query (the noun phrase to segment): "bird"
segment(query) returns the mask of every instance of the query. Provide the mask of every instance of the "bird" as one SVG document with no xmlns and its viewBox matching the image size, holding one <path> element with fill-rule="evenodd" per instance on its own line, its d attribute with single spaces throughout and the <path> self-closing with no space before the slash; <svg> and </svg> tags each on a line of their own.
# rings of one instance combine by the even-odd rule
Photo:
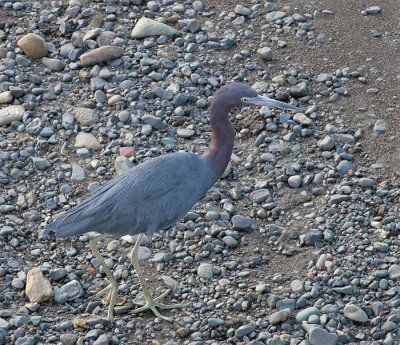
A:
<svg viewBox="0 0 400 345">
<path fill-rule="evenodd" d="M 201 155 L 190 152 L 175 152 L 152 158 L 128 169 L 125 173 L 107 182 L 81 203 L 61 213 L 46 228 L 60 238 L 68 238 L 95 231 L 98 235 L 89 241 L 89 246 L 100 264 L 110 283 L 104 291 L 108 290 L 108 321 L 113 322 L 118 289 L 117 283 L 112 273 L 105 263 L 97 246 L 98 242 L 110 237 L 115 238 L 129 235 L 138 237 L 130 255 L 130 259 L 142 289 L 145 302 L 144 306 L 133 310 L 134 314 L 150 310 L 159 318 L 168 321 L 173 319 L 161 314 L 157 309 L 172 309 L 186 307 L 188 304 L 176 304 L 168 305 L 160 302 L 169 293 L 169 289 L 156 298 L 152 297 L 146 284 L 138 258 L 139 248 L 144 234 L 150 235 L 155 232 L 172 226 L 184 216 L 207 192 L 223 174 L 229 162 L 233 150 L 235 130 L 227 115 L 235 108 L 254 106 L 270 106 L 299 112 L 303 110 L 293 105 L 262 96 L 249 86 L 241 83 L 230 83 L 218 89 L 211 99 L 209 109 L 210 115 L 211 137 L 207 151 Z"/>
</svg>

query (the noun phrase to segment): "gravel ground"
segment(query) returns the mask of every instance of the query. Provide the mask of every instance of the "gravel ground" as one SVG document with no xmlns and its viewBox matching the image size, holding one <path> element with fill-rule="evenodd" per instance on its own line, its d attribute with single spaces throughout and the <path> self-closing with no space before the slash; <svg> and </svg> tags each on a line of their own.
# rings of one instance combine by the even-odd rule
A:
<svg viewBox="0 0 400 345">
<path fill-rule="evenodd" d="M 161 1 L 123 0 L 18 2 L 0 1 L 0 280 L 0 344 L 182 344 L 323 345 L 346 344 L 400 344 L 400 227 L 399 186 L 400 136 L 398 131 L 400 58 L 399 6 L 396 0 L 368 3 L 358 0 L 346 4 L 324 0 L 306 2 L 299 0 L 269 2 L 255 1 Z M 88 246 L 89 235 L 61 241 L 46 233 L 46 225 L 60 210 L 76 205 L 106 180 L 147 159 L 179 150 L 205 152 L 210 135 L 208 112 L 209 97 L 221 86 L 232 81 L 245 82 L 263 94 L 299 105 L 306 112 L 294 114 L 265 109 L 244 109 L 231 115 L 237 134 L 232 160 L 224 176 L 180 223 L 145 240 L 141 252 L 145 275 L 155 296 L 171 287 L 168 302 L 188 303 L 190 307 L 165 313 L 177 322 L 169 323 L 155 319 L 151 313 L 131 315 L 141 291 L 128 257 L 135 239 L 112 239 L 100 247 L 119 284 L 119 300 L 114 325 L 106 321 L 107 308 L 95 294 L 108 284 Z"/>
</svg>

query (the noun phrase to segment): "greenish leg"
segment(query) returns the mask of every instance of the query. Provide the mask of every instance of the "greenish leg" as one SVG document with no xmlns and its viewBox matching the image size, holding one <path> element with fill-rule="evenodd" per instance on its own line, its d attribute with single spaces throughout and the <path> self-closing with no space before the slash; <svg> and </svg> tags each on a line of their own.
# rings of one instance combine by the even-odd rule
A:
<svg viewBox="0 0 400 345">
<path fill-rule="evenodd" d="M 140 233 L 133 249 L 131 253 L 131 261 L 134 268 L 143 291 L 145 301 L 145 305 L 139 308 L 134 310 L 133 313 L 140 313 L 146 310 L 150 310 L 159 318 L 167 321 L 172 322 L 173 320 L 160 314 L 157 308 L 164 309 L 171 309 L 187 307 L 189 304 L 179 304 L 167 305 L 159 302 L 170 292 L 170 288 L 166 291 L 157 298 L 153 299 L 146 284 L 139 262 L 138 258 L 138 254 L 141 241 L 144 235 Z"/>
<path fill-rule="evenodd" d="M 98 242 L 108 237 L 107 235 L 101 235 L 96 237 L 95 237 L 89 241 L 90 248 L 95 256 L 99 262 L 110 282 L 110 285 L 99 292 L 97 295 L 101 295 L 105 293 L 105 292 L 109 290 L 109 293 L 107 299 L 109 305 L 108 310 L 108 320 L 113 323 L 114 313 L 114 307 L 116 302 L 118 290 L 117 282 L 109 268 L 107 266 L 97 246 Z"/>
</svg>

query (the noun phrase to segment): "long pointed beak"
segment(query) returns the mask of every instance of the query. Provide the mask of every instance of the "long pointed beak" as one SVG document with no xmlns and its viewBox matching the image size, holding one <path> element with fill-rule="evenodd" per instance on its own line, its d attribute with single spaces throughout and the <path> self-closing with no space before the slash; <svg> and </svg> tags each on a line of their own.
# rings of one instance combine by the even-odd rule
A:
<svg viewBox="0 0 400 345">
<path fill-rule="evenodd" d="M 304 110 L 300 108 L 287 103 L 286 103 L 272 99 L 259 95 L 250 99 L 251 104 L 264 106 L 279 107 L 277 108 L 292 110 L 300 112 L 304 112 Z"/>
</svg>

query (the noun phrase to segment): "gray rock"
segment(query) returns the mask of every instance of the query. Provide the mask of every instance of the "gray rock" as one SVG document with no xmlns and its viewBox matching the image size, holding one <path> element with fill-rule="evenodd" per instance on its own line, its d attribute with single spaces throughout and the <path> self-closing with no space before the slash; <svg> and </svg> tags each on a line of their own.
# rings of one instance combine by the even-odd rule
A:
<svg viewBox="0 0 400 345">
<path fill-rule="evenodd" d="M 241 5 L 236 5 L 234 11 L 235 13 L 243 16 L 247 16 L 251 14 L 253 12 L 250 9 Z"/>
<path fill-rule="evenodd" d="M 380 13 L 381 9 L 379 6 L 370 6 L 365 9 L 365 12 L 368 14 L 376 14 Z"/>
<path fill-rule="evenodd" d="M 325 136 L 322 140 L 320 140 L 317 144 L 320 149 L 324 151 L 328 151 L 332 150 L 335 146 L 335 143 L 333 139 L 329 136 Z"/>
<path fill-rule="evenodd" d="M 208 325 L 211 327 L 217 327 L 225 324 L 225 321 L 221 319 L 217 318 L 209 318 L 207 321 Z"/>
<path fill-rule="evenodd" d="M 42 63 L 47 67 L 52 70 L 58 72 L 63 70 L 65 66 L 65 63 L 62 61 L 58 59 L 43 57 L 42 59 Z"/>
<path fill-rule="evenodd" d="M 51 163 L 45 158 L 35 157 L 33 157 L 31 158 L 36 169 L 41 170 L 45 170 L 51 167 Z"/>
<path fill-rule="evenodd" d="M 177 131 L 177 135 L 180 137 L 185 138 L 190 138 L 194 136 L 195 135 L 195 131 L 191 129 L 181 128 L 180 127 Z"/>
<path fill-rule="evenodd" d="M 85 132 L 79 132 L 76 137 L 74 146 L 76 147 L 74 148 L 86 148 L 90 150 L 97 150 L 101 149 L 101 145 L 97 139 L 93 134 Z"/>
<path fill-rule="evenodd" d="M 81 107 L 75 107 L 71 112 L 78 122 L 83 126 L 87 127 L 95 124 L 99 121 L 99 117 L 95 110 L 93 109 Z M 64 121 L 64 117 L 63 115 L 63 119 Z"/>
<path fill-rule="evenodd" d="M 276 21 L 276 20 L 284 18 L 286 16 L 286 12 L 278 11 L 271 11 L 273 12 L 269 12 L 266 16 L 266 21 L 269 23 Z"/>
<path fill-rule="evenodd" d="M 301 186 L 302 180 L 301 176 L 299 175 L 293 175 L 288 178 L 288 183 L 290 187 L 295 188 L 299 188 Z"/>
<path fill-rule="evenodd" d="M 205 279 L 209 279 L 213 278 L 213 265 L 211 264 L 205 263 L 201 263 L 197 270 L 197 273 L 199 277 Z"/>
<path fill-rule="evenodd" d="M 5 108 L 1 109 L 0 110 L 0 125 L 7 125 L 14 121 L 20 121 L 22 118 L 25 111 L 24 107 L 19 105 L 12 105 Z"/>
<path fill-rule="evenodd" d="M 373 179 L 369 178 L 360 178 L 358 182 L 358 184 L 362 187 L 367 188 L 373 186 L 375 182 Z"/>
<path fill-rule="evenodd" d="M 368 316 L 364 310 L 357 306 L 353 304 L 347 304 L 344 308 L 343 312 L 345 317 L 353 321 L 364 323 L 368 321 Z"/>
<path fill-rule="evenodd" d="M 167 25 L 157 21 L 147 18 L 143 17 L 137 22 L 133 29 L 131 34 L 132 38 L 143 38 L 153 36 L 159 36 L 163 35 L 170 36 L 178 35 L 178 31 L 171 27 Z"/>
<path fill-rule="evenodd" d="M 238 215 L 236 215 L 232 217 L 232 220 L 233 228 L 239 230 L 244 230 L 252 227 L 252 219 L 249 217 Z"/>
<path fill-rule="evenodd" d="M 255 332 L 255 328 L 251 324 L 247 324 L 247 325 L 240 326 L 235 332 L 235 336 L 240 338 L 250 334 L 254 332 Z"/>
<path fill-rule="evenodd" d="M 268 316 L 268 322 L 272 325 L 276 325 L 285 321 L 290 318 L 292 312 L 291 309 L 284 309 L 273 313 Z"/>
<path fill-rule="evenodd" d="M 319 309 L 315 307 L 309 307 L 297 313 L 296 317 L 296 321 L 299 323 L 302 323 L 303 321 L 307 321 L 311 315 L 318 315 L 319 313 Z"/>
<path fill-rule="evenodd" d="M 338 172 L 340 175 L 344 175 L 349 173 L 349 171 L 354 171 L 355 169 L 355 167 L 353 163 L 349 161 L 345 160 L 341 160 L 343 161 L 340 161 L 336 168 Z"/>
<path fill-rule="evenodd" d="M 263 59 L 267 61 L 271 61 L 273 58 L 273 52 L 271 48 L 267 47 L 262 47 L 257 50 L 257 54 Z"/>
<path fill-rule="evenodd" d="M 378 119 L 374 125 L 374 131 L 378 133 L 385 133 L 387 130 L 387 122 L 385 120 L 379 119 L 379 121 Z"/>
<path fill-rule="evenodd" d="M 400 277 L 400 265 L 396 264 L 394 264 L 390 266 L 388 270 L 389 276 L 390 279 L 394 280 L 398 280 Z"/>
<path fill-rule="evenodd" d="M 123 174 L 125 171 L 134 166 L 133 162 L 126 157 L 122 156 L 118 156 L 115 161 L 114 167 L 115 166 L 116 173 L 119 175 Z"/>
<path fill-rule="evenodd" d="M 266 189 L 258 189 L 251 193 L 250 197 L 252 201 L 257 203 L 261 203 L 267 199 L 270 195 L 270 192 Z"/>
<path fill-rule="evenodd" d="M 72 280 L 66 284 L 61 287 L 60 290 L 67 296 L 67 300 L 69 301 L 74 300 L 82 296 L 83 296 L 84 292 L 82 287 L 78 281 L 76 280 Z"/>
<path fill-rule="evenodd" d="M 0 92 L 0 104 L 8 104 L 12 103 L 14 97 L 11 91 Z"/>
<path fill-rule="evenodd" d="M 304 114 L 302 113 L 297 113 L 293 116 L 293 120 L 298 123 L 307 126 L 312 125 L 313 121 Z"/>
<path fill-rule="evenodd" d="M 81 181 L 85 179 L 85 173 L 84 169 L 77 164 L 76 163 L 72 163 L 71 166 L 72 166 L 72 170 L 70 179 L 73 181 Z"/>
<path fill-rule="evenodd" d="M 301 82 L 295 85 L 290 88 L 290 91 L 293 97 L 298 98 L 304 97 L 304 96 L 308 95 L 308 86 L 306 82 Z"/>
<path fill-rule="evenodd" d="M 309 341 L 311 345 L 334 345 L 336 344 L 338 340 L 338 336 L 334 333 L 330 333 L 324 329 L 318 327 L 311 330 L 311 331 L 309 335 Z"/>
<path fill-rule="evenodd" d="M 63 334 L 60 336 L 60 340 L 63 345 L 74 345 L 77 343 L 79 336 L 78 334 L 70 333 L 65 333 L 67 334 Z"/>
<path fill-rule="evenodd" d="M 329 201 L 331 205 L 337 204 L 343 202 L 343 201 L 347 201 L 351 199 L 350 195 L 335 194 L 331 196 L 330 201 Z"/>
<path fill-rule="evenodd" d="M 224 238 L 222 239 L 224 243 L 225 243 L 227 247 L 232 248 L 236 248 L 238 245 L 238 241 L 231 236 L 224 236 L 226 237 L 222 237 Z"/>
</svg>

